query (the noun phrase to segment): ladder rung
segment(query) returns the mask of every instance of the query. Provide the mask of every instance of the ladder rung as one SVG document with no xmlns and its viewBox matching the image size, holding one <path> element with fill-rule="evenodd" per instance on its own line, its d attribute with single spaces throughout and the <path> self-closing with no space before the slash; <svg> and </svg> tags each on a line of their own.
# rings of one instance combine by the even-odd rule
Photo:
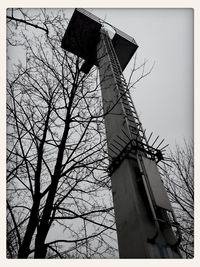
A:
<svg viewBox="0 0 200 267">
<path fill-rule="evenodd" d="M 139 121 L 139 118 L 138 118 L 136 113 L 134 109 L 132 111 L 135 116 L 135 119 L 136 117 Z"/>
<path fill-rule="evenodd" d="M 126 91 L 126 96 L 129 100 L 130 98 L 132 102 L 132 99 L 130 95 L 129 96 L 128 91 Z"/>
<path fill-rule="evenodd" d="M 135 123 L 135 120 L 138 120 L 139 122 L 138 117 L 132 115 L 132 117 L 134 120 Z"/>
<path fill-rule="evenodd" d="M 131 111 L 131 109 L 129 105 L 127 106 L 129 107 L 124 106 L 125 111 L 126 110 Z"/>
<path fill-rule="evenodd" d="M 126 115 L 131 116 L 132 116 L 132 112 L 130 110 L 125 110 L 126 114 Z"/>
<path fill-rule="evenodd" d="M 123 84 L 126 85 L 126 82 L 117 77 L 115 78 Z"/>
<path fill-rule="evenodd" d="M 127 96 L 126 91 L 123 90 L 124 96 L 125 99 L 130 103 L 132 103 L 132 99 Z"/>
<path fill-rule="evenodd" d="M 135 122 L 137 118 L 134 117 L 134 116 L 130 116 L 132 117 L 128 118 L 129 121 L 135 124 Z"/>
<path fill-rule="evenodd" d="M 126 80 L 121 77 L 120 76 L 121 81 L 126 84 Z"/>
<path fill-rule="evenodd" d="M 128 101 L 125 102 L 125 99 L 123 103 L 125 103 L 123 104 L 129 106 L 133 108 L 134 108 L 132 103 Z"/>
<path fill-rule="evenodd" d="M 124 86 L 122 82 L 116 79 L 118 85 L 122 87 L 124 91 Z"/>
<path fill-rule="evenodd" d="M 130 108 L 131 112 L 135 115 L 136 115 L 135 111 Z M 139 120 L 137 116 L 133 116 L 133 117 L 138 119 Z"/>
<path fill-rule="evenodd" d="M 124 82 L 118 77 L 116 77 L 116 80 L 122 83 Z"/>
<path fill-rule="evenodd" d="M 125 94 L 125 90 L 123 89 L 127 89 L 125 87 L 125 85 L 122 85 L 124 84 L 119 81 L 117 81 L 117 85 L 121 88 L 121 91 L 122 89 Z"/>
<path fill-rule="evenodd" d="M 135 122 L 132 122 L 133 123 L 132 125 L 129 125 L 130 128 L 135 131 L 135 130 L 141 130 L 142 131 L 142 129 L 139 128 L 137 128 L 137 126 L 135 125 Z M 134 125 L 133 124 L 134 124 Z"/>
<path fill-rule="evenodd" d="M 130 107 L 132 111 L 135 115 L 137 115 L 133 105 L 131 105 L 129 104 Z"/>
<path fill-rule="evenodd" d="M 124 98 L 128 103 L 132 103 L 132 99 L 128 98 L 125 92 L 123 93 L 125 93 L 123 97 L 124 97 Z"/>
<path fill-rule="evenodd" d="M 127 101 L 132 104 L 133 104 L 132 100 L 129 96 L 129 99 L 127 96 Z"/>
<path fill-rule="evenodd" d="M 124 83 L 118 80 L 116 80 L 119 86 L 122 86 L 124 90 L 125 89 L 127 92 L 127 88 L 126 84 L 122 84 Z"/>
<path fill-rule="evenodd" d="M 125 106 L 124 104 L 124 109 L 130 109 L 134 114 L 136 118 L 137 116 L 137 115 L 134 109 L 133 110 L 133 106 L 132 108 L 131 106 L 126 104 Z"/>
</svg>

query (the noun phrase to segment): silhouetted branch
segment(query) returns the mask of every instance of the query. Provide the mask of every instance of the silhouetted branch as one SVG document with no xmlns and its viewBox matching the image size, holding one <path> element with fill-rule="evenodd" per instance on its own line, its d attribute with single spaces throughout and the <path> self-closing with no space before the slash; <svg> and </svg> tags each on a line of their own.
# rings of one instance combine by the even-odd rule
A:
<svg viewBox="0 0 200 267">
<path fill-rule="evenodd" d="M 46 28 L 40 27 L 42 26 L 39 26 L 36 24 L 31 23 L 23 19 L 16 18 L 12 16 L 8 16 L 7 14 L 6 18 L 10 20 L 18 22 L 23 23 L 30 26 L 35 28 L 38 29 L 45 31 L 48 36 L 48 31 L 49 33 L 47 26 Z"/>
</svg>

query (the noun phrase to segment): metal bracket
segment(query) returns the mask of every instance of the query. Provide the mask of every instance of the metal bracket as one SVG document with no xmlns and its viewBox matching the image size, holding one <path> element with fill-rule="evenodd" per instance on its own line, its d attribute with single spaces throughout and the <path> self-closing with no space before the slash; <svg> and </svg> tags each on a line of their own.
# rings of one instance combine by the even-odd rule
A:
<svg viewBox="0 0 200 267">
<path fill-rule="evenodd" d="M 124 147 L 119 153 L 117 156 L 112 158 L 112 161 L 108 168 L 109 173 L 110 175 L 118 168 L 125 158 L 127 158 L 132 154 L 136 155 L 139 150 L 141 152 L 149 158 L 156 161 L 157 164 L 159 161 L 164 159 L 161 151 L 150 146 L 143 142 L 138 140 L 133 139 L 129 141 Z M 119 143 L 115 140 L 114 139 L 115 143 Z M 118 137 L 118 138 L 122 139 L 119 137 Z"/>
</svg>

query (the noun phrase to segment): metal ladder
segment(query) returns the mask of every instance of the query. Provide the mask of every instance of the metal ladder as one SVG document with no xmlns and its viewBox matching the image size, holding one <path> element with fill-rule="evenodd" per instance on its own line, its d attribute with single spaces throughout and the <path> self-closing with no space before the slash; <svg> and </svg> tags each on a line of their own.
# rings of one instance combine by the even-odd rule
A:
<svg viewBox="0 0 200 267">
<path fill-rule="evenodd" d="M 148 145 L 148 143 L 147 139 L 138 115 L 135 107 L 131 98 L 129 89 L 123 74 L 118 58 L 116 54 L 110 38 L 107 34 L 104 34 L 104 39 L 109 55 L 116 83 L 117 86 L 119 91 L 120 96 L 126 116 L 128 122 L 128 126 L 131 134 L 131 138 L 134 140 L 138 140 L 143 142 Z"/>
</svg>

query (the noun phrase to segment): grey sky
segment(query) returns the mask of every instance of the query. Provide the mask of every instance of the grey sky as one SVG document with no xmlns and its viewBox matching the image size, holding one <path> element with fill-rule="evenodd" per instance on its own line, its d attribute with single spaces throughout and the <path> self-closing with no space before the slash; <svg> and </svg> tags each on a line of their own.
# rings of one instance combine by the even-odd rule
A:
<svg viewBox="0 0 200 267">
<path fill-rule="evenodd" d="M 158 134 L 161 139 L 165 137 L 165 144 L 170 144 L 170 148 L 173 149 L 175 142 L 182 144 L 184 138 L 188 140 L 193 137 L 193 9 L 185 9 L 181 8 L 177 9 L 152 9 L 112 8 L 98 9 L 87 9 L 87 10 L 133 37 L 139 45 L 137 52 L 137 56 L 138 64 L 143 62 L 146 58 L 148 60 L 147 69 L 149 69 L 155 61 L 155 65 L 151 74 L 137 84 L 135 89 L 132 93 L 133 100 L 144 128 L 147 132 L 147 137 L 152 131 L 155 138 Z M 124 72 L 126 78 L 128 77 L 134 61 L 130 61 Z M 74 9 L 65 9 L 67 17 L 71 18 Z M 12 50 L 8 53 L 11 57 Z"/>
<path fill-rule="evenodd" d="M 137 85 L 136 90 L 132 93 L 133 99 L 142 122 L 148 133 L 153 131 L 154 136 L 158 135 L 166 140 L 165 143 L 169 143 L 172 149 L 175 143 L 182 143 L 184 138 L 187 140 L 193 137 L 193 9 L 87 9 L 89 11 L 110 23 L 131 36 L 134 37 L 139 46 L 137 53 L 138 57 L 138 63 L 145 59 L 149 59 L 149 68 L 155 60 L 155 65 L 152 73 Z M 131 66 L 131 61 L 124 72 L 127 77 Z"/>
<path fill-rule="evenodd" d="M 184 137 L 187 140 L 193 136 L 193 13 L 192 9 L 89 9 L 87 10 L 112 24 L 121 30 L 134 37 L 139 46 L 138 52 L 138 61 L 141 62 L 145 59 L 149 59 L 150 62 L 149 67 L 155 60 L 155 66 L 151 74 L 138 84 L 132 96 L 143 125 L 147 129 L 147 133 L 153 132 L 155 136 L 160 135 L 160 138 L 165 138 L 165 144 L 169 143 L 172 149 L 175 142 L 182 143 Z M 131 66 L 131 61 L 124 73 L 127 78 Z M 70 17 L 73 11 L 72 9 L 67 11 Z"/>
</svg>

